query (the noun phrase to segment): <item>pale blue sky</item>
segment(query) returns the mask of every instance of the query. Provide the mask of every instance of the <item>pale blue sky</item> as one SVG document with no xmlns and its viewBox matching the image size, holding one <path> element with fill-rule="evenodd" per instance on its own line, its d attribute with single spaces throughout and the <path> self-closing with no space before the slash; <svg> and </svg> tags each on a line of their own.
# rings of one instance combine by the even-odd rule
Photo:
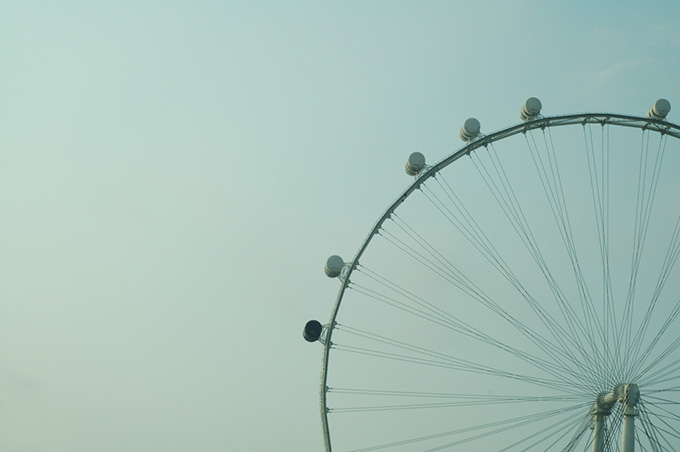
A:
<svg viewBox="0 0 680 452">
<path fill-rule="evenodd" d="M 323 448 L 317 400 L 322 347 L 303 343 L 300 330 L 308 318 L 328 318 L 338 283 L 323 276 L 322 265 L 329 254 L 353 255 L 376 218 L 409 182 L 402 169 L 407 155 L 418 149 L 435 162 L 460 146 L 457 131 L 466 117 L 476 116 L 487 133 L 517 122 L 520 105 L 529 95 L 542 98 L 545 115 L 604 110 L 643 115 L 653 100 L 665 96 L 680 111 L 680 4 L 673 1 L 642 2 L 434 1 L 315 2 L 145 1 L 91 2 L 4 2 L 0 7 L 0 429 L 0 450 L 8 452 L 65 452 L 266 450 L 312 452 Z"/>
</svg>

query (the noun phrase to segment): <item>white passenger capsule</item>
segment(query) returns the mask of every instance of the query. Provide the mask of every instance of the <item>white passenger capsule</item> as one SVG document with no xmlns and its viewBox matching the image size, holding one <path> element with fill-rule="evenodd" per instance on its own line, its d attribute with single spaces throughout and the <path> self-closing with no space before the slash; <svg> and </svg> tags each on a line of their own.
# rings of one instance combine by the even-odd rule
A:
<svg viewBox="0 0 680 452">
<path fill-rule="evenodd" d="M 460 136 L 461 140 L 467 142 L 471 141 L 479 135 L 480 129 L 480 123 L 477 119 L 473 118 L 468 118 L 460 129 Z"/>
<path fill-rule="evenodd" d="M 671 109 L 669 101 L 665 99 L 659 99 L 651 106 L 647 113 L 647 117 L 651 119 L 661 120 L 665 118 Z"/>
<path fill-rule="evenodd" d="M 534 97 L 529 97 L 526 101 L 520 111 L 520 116 L 523 121 L 528 121 L 533 119 L 540 114 L 540 111 L 542 107 L 540 100 Z"/>
<path fill-rule="evenodd" d="M 423 154 L 419 152 L 413 152 L 409 157 L 405 166 L 405 170 L 408 175 L 412 176 L 416 176 L 422 171 L 425 166 L 425 158 Z"/>
<path fill-rule="evenodd" d="M 336 255 L 333 255 L 329 257 L 325 266 L 325 272 L 327 276 L 333 278 L 339 276 L 344 266 L 344 261 L 341 257 Z"/>
</svg>

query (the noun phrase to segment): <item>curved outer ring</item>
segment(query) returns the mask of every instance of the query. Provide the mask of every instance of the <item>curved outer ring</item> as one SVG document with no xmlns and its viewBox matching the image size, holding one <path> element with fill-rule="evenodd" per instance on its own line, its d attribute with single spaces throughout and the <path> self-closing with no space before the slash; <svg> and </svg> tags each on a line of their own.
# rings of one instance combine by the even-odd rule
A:
<svg viewBox="0 0 680 452">
<path fill-rule="evenodd" d="M 453 162 L 479 148 L 499 140 L 535 129 L 568 125 L 593 123 L 603 125 L 609 124 L 650 130 L 675 137 L 680 139 L 680 126 L 665 121 L 647 118 L 605 113 L 586 113 L 564 116 L 544 117 L 512 126 L 485 136 L 481 136 L 442 160 L 419 175 L 416 179 L 385 211 L 373 227 L 351 262 L 339 292 L 328 324 L 324 350 L 321 379 L 321 410 L 325 447 L 327 452 L 332 452 L 328 421 L 327 392 L 327 383 L 329 356 L 330 350 L 333 345 L 331 339 L 337 315 L 345 290 L 349 283 L 351 274 L 356 267 L 360 258 L 375 234 L 379 231 L 383 223 L 409 195 L 419 188 L 422 183 Z"/>
</svg>

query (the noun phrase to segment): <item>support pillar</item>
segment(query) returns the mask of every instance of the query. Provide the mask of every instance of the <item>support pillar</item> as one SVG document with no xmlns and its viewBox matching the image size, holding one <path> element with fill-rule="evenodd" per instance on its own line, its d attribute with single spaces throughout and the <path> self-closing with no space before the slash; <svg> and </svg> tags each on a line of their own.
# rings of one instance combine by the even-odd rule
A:
<svg viewBox="0 0 680 452">
<path fill-rule="evenodd" d="M 622 428 L 622 452 L 634 452 L 635 448 L 635 428 L 634 421 L 637 411 L 635 408 L 639 399 L 639 390 L 636 384 L 627 384 L 625 387 L 623 396 L 619 401 L 624 404 L 624 416 Z"/>
<path fill-rule="evenodd" d="M 622 452 L 635 452 L 635 431 L 634 420 L 637 415 L 636 409 L 633 406 L 627 405 L 624 411 L 624 416 L 622 430 Z"/>
<path fill-rule="evenodd" d="M 604 452 L 605 426 L 605 415 L 602 413 L 598 413 L 593 416 L 594 423 L 593 430 L 593 437 L 592 452 Z"/>
</svg>

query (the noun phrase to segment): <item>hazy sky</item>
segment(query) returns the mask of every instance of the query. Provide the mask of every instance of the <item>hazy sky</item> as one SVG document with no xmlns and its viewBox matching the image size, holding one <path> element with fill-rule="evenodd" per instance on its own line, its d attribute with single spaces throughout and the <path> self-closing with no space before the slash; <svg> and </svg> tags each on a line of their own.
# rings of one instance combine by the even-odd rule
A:
<svg viewBox="0 0 680 452">
<path fill-rule="evenodd" d="M 322 273 L 328 254 L 353 255 L 376 218 L 409 182 L 402 169 L 407 155 L 418 149 L 434 162 L 461 146 L 457 131 L 466 117 L 476 116 L 487 133 L 517 122 L 520 105 L 529 95 L 541 98 L 546 116 L 593 110 L 643 115 L 655 99 L 665 96 L 674 107 L 669 118 L 676 123 L 680 109 L 680 4 L 675 1 L 638 2 L 440 1 L 317 2 L 143 1 L 90 2 L 64 1 L 2 2 L 0 13 L 0 450 L 7 452 L 280 451 L 314 452 L 323 447 L 318 407 L 322 346 L 303 343 L 300 329 L 309 318 L 327 319 L 339 284 Z"/>
</svg>

